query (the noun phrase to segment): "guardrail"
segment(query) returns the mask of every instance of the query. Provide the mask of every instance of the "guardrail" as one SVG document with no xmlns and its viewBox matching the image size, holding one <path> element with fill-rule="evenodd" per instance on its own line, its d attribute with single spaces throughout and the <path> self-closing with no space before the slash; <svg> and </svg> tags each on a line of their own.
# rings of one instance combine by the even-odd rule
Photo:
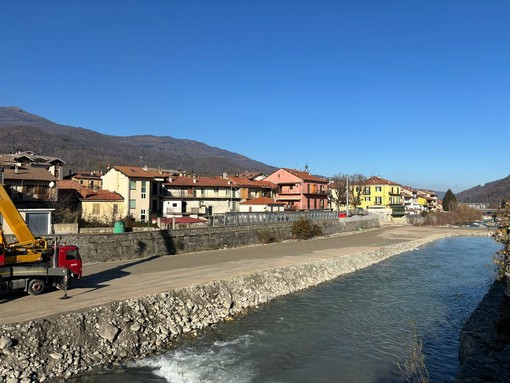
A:
<svg viewBox="0 0 510 383">
<path fill-rule="evenodd" d="M 329 220 L 338 219 L 338 212 L 324 211 L 305 211 L 301 212 L 229 212 L 222 214 L 214 214 L 210 219 L 209 225 L 214 226 L 231 226 L 248 225 L 267 224 L 289 222 L 294 222 L 301 218 L 303 218 L 315 221 L 320 220 Z"/>
</svg>

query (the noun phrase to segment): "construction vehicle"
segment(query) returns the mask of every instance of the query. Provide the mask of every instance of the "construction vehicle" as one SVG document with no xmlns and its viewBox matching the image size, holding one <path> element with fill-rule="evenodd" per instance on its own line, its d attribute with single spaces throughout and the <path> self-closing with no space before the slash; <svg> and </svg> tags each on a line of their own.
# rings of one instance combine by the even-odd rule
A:
<svg viewBox="0 0 510 383">
<path fill-rule="evenodd" d="M 55 286 L 66 290 L 72 278 L 82 278 L 82 261 L 77 247 L 73 245 L 65 245 L 57 244 L 55 240 L 52 246 L 44 237 L 35 237 L 12 201 L 4 186 L 0 182 L 0 213 L 11 229 L 17 240 L 9 244 L 0 226 L 0 287 L 8 290 L 15 289 L 22 289 L 32 295 L 37 295 L 44 291 L 47 286 Z"/>
</svg>

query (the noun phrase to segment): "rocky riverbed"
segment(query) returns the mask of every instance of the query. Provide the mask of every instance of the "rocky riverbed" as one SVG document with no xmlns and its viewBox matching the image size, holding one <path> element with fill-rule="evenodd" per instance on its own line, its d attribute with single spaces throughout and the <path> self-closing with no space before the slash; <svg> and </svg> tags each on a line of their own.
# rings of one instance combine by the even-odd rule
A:
<svg viewBox="0 0 510 383">
<path fill-rule="evenodd" d="M 1 355 L 0 378 L 6 382 L 24 382 L 64 381 L 74 375 L 147 356 L 170 347 L 176 339 L 196 334 L 214 324 L 241 315 L 250 309 L 284 295 L 305 289 L 376 263 L 400 253 L 412 250 L 428 242 L 452 235 L 488 235 L 488 233 L 456 230 L 451 232 L 446 231 L 416 241 L 406 242 L 373 250 L 281 268 L 275 268 L 253 274 L 239 276 L 137 298 L 114 302 L 75 312 L 66 313 L 32 321 L 0 326 L 0 349 Z"/>
</svg>

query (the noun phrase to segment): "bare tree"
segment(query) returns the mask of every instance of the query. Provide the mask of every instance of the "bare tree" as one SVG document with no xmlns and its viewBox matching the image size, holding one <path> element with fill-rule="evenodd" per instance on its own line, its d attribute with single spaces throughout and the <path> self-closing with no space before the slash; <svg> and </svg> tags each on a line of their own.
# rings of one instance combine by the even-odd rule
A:
<svg viewBox="0 0 510 383">
<path fill-rule="evenodd" d="M 336 206 L 337 210 L 340 211 L 340 206 L 349 204 L 348 208 L 353 207 L 355 208 L 361 205 L 362 199 L 366 193 L 367 177 L 361 174 L 354 174 L 350 175 L 344 174 L 338 174 L 333 176 L 330 186 L 331 192 L 331 203 Z"/>
<path fill-rule="evenodd" d="M 340 211 L 340 205 L 346 205 L 347 201 L 347 196 L 346 192 L 347 188 L 347 175 L 343 174 L 337 174 L 332 177 L 330 186 L 331 194 L 330 192 L 331 203 L 335 206 L 337 211 Z"/>
<path fill-rule="evenodd" d="M 80 195 L 76 190 L 72 189 L 64 189 L 58 191 L 58 201 L 50 201 L 49 204 L 54 210 L 53 217 L 55 223 L 74 223 L 78 222 L 81 212 L 79 200 Z"/>
<path fill-rule="evenodd" d="M 361 174 L 355 174 L 350 176 L 349 177 L 349 204 L 356 208 L 360 206 L 363 198 L 366 195 L 367 177 Z"/>
</svg>

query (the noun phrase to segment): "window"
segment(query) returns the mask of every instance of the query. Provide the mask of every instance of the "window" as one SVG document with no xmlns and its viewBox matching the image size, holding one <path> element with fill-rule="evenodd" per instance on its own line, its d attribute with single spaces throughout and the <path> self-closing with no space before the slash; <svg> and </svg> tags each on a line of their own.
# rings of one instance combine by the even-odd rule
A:
<svg viewBox="0 0 510 383">
<path fill-rule="evenodd" d="M 146 194 L 147 190 L 146 181 L 142 181 L 141 184 L 141 198 L 144 199 L 146 198 Z"/>
<path fill-rule="evenodd" d="M 146 216 L 146 211 L 145 209 L 141 209 L 140 212 L 140 220 L 143 222 L 145 222 L 147 217 Z"/>
<path fill-rule="evenodd" d="M 136 190 L 136 181 L 130 180 L 130 190 Z"/>
<path fill-rule="evenodd" d="M 118 204 L 113 204 L 112 209 L 112 213 L 115 217 L 117 215 L 119 210 L 118 208 Z"/>
<path fill-rule="evenodd" d="M 67 250 L 66 253 L 66 260 L 76 260 L 80 259 L 79 253 L 77 249 L 72 249 L 74 250 Z"/>
<path fill-rule="evenodd" d="M 370 195 L 371 194 L 370 187 L 365 187 L 365 191 L 363 192 L 367 195 Z"/>
<path fill-rule="evenodd" d="M 369 196 L 365 196 L 364 200 L 367 202 L 370 202 L 371 201 L 371 197 Z"/>
<path fill-rule="evenodd" d="M 135 209 L 136 207 L 136 200 L 134 199 L 130 199 L 129 204 L 130 209 Z"/>
<path fill-rule="evenodd" d="M 98 203 L 94 203 L 93 205 L 92 214 L 95 215 L 99 215 L 100 213 L 100 204 Z"/>
<path fill-rule="evenodd" d="M 382 197 L 375 197 L 375 203 L 379 205 L 382 204 Z"/>
<path fill-rule="evenodd" d="M 375 189 L 376 192 L 382 192 L 382 187 L 380 186 L 376 186 Z"/>
</svg>

